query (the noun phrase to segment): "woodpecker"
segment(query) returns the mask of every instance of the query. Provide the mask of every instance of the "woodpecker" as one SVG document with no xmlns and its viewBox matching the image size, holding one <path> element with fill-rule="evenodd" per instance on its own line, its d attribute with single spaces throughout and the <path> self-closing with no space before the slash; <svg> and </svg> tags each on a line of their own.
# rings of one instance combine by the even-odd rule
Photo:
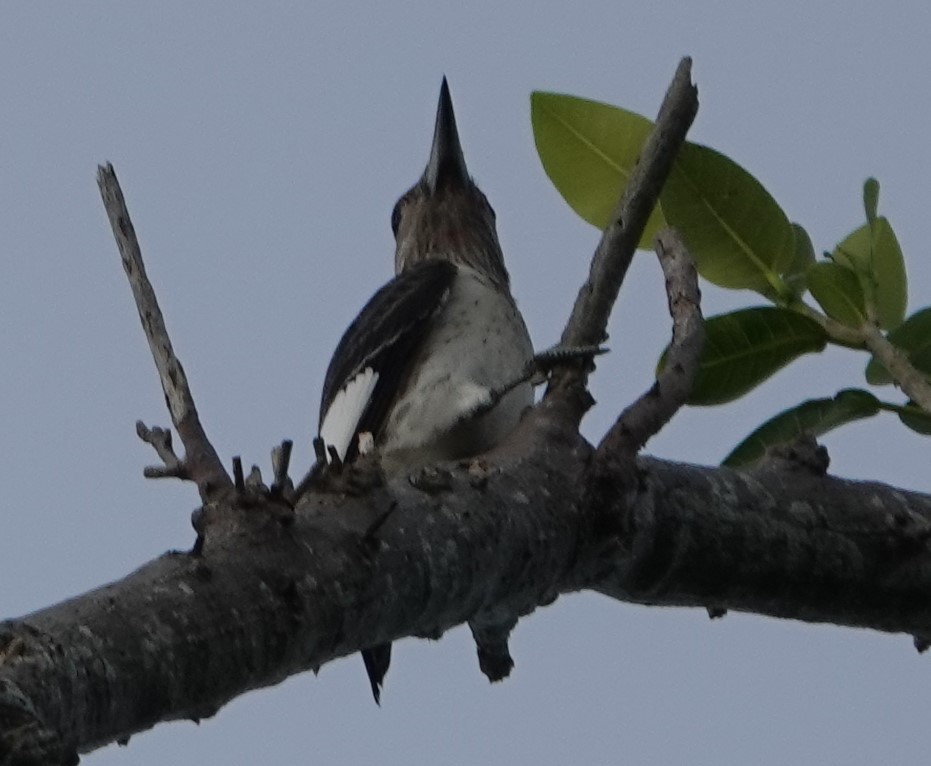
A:
<svg viewBox="0 0 931 766">
<path fill-rule="evenodd" d="M 525 373 L 534 356 L 526 325 L 510 291 L 510 283 L 496 231 L 494 210 L 468 173 L 459 138 L 448 86 L 444 77 L 441 87 L 430 156 L 421 178 L 397 201 L 390 220 L 395 239 L 395 277 L 375 293 L 344 334 L 328 366 L 320 408 L 319 437 L 346 464 L 374 448 L 386 476 L 398 475 L 433 462 L 463 458 L 486 451 L 501 441 L 517 424 L 522 412 L 533 403 L 533 389 Z M 376 704 L 390 661 L 390 643 L 362 651 Z"/>
</svg>

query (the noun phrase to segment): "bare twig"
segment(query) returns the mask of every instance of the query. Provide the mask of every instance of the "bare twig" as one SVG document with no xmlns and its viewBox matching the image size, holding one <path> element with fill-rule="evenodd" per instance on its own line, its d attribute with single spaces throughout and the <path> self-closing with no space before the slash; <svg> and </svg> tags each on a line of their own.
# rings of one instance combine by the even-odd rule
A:
<svg viewBox="0 0 931 766">
<path fill-rule="evenodd" d="M 492 683 L 504 680 L 510 673 L 514 666 L 514 662 L 509 650 L 509 639 L 511 632 L 518 622 L 515 616 L 489 625 L 473 619 L 469 624 L 476 646 L 480 670 Z"/>
<path fill-rule="evenodd" d="M 695 265 L 682 240 L 674 229 L 666 228 L 656 238 L 656 251 L 665 276 L 669 310 L 673 323 L 672 339 L 666 358 L 664 368 L 651 388 L 625 409 L 603 439 L 598 449 L 599 453 L 607 451 L 632 457 L 665 425 L 685 402 L 691 391 L 698 369 L 705 335 L 700 305 L 700 296 Z"/>
<path fill-rule="evenodd" d="M 144 477 L 149 478 L 163 478 L 167 477 L 178 478 L 185 480 L 190 478 L 183 461 L 178 458 L 173 449 L 171 431 L 157 427 L 150 429 L 140 420 L 136 424 L 136 432 L 140 439 L 153 447 L 163 462 L 163 466 L 147 466 L 144 470 Z"/>
<path fill-rule="evenodd" d="M 326 463 L 327 461 L 327 454 L 325 442 L 320 436 L 313 438 L 312 444 L 314 451 L 316 461 Z"/>
<path fill-rule="evenodd" d="M 271 457 L 272 461 L 273 477 L 273 483 L 271 489 L 272 493 L 276 495 L 288 495 L 293 489 L 293 485 L 288 475 L 293 443 L 291 440 L 284 440 L 281 444 L 273 449 Z"/>
<path fill-rule="evenodd" d="M 267 490 L 264 484 L 260 468 L 254 464 L 245 480 L 246 489 L 255 492 L 263 492 Z"/>
<path fill-rule="evenodd" d="M 196 482 L 202 499 L 206 502 L 219 492 L 226 490 L 231 486 L 231 481 L 201 425 L 187 380 L 180 362 L 174 352 L 154 290 L 146 275 L 140 248 L 119 183 L 112 165 L 98 166 L 98 184 L 147 339 L 156 365 L 173 423 L 185 448 L 184 467 L 189 478 Z"/>
<path fill-rule="evenodd" d="M 304 495 L 312 489 L 319 480 L 328 464 L 326 446 L 324 442 L 320 437 L 316 437 L 313 441 L 313 446 L 315 454 L 315 461 L 307 473 L 293 490 L 285 498 L 295 505 Z"/>
<path fill-rule="evenodd" d="M 245 491 L 245 484 L 244 473 L 241 456 L 233 456 L 232 462 L 233 466 L 233 481 L 236 492 L 242 495 Z"/>
<path fill-rule="evenodd" d="M 681 60 L 661 107 L 656 121 L 618 203 L 595 251 L 587 280 L 580 290 L 571 315 L 562 335 L 561 344 L 569 347 L 596 346 L 605 341 L 608 318 L 647 221 L 698 109 L 697 90 L 690 80 L 691 59 L 686 57 Z M 566 373 L 557 371 L 549 387 L 550 392 L 560 386 Z M 581 369 L 581 384 L 585 383 L 588 372 Z"/>
</svg>

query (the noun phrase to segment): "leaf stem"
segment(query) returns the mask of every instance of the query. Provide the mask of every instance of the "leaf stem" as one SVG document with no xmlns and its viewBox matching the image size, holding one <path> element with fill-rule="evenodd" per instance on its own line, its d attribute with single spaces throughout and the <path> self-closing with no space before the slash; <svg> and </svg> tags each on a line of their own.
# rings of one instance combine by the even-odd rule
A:
<svg viewBox="0 0 931 766">
<path fill-rule="evenodd" d="M 858 328 L 850 327 L 821 313 L 804 302 L 800 300 L 787 305 L 788 307 L 814 320 L 823 328 L 834 343 L 850 348 L 860 350 L 866 348 L 866 340 L 863 332 Z"/>
</svg>

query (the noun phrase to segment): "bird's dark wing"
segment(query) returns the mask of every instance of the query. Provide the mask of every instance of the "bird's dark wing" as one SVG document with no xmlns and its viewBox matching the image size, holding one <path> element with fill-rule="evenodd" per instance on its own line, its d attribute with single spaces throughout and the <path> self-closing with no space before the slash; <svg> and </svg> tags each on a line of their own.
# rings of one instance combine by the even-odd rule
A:
<svg viewBox="0 0 931 766">
<path fill-rule="evenodd" d="M 408 268 L 376 292 L 345 332 L 332 358 L 325 378 L 320 410 L 320 435 L 328 444 L 333 443 L 344 461 L 351 461 L 357 453 L 359 433 L 370 432 L 377 442 L 392 403 L 405 382 L 420 345 L 429 330 L 430 320 L 444 305 L 457 271 L 455 266 L 445 261 L 429 260 Z"/>
</svg>

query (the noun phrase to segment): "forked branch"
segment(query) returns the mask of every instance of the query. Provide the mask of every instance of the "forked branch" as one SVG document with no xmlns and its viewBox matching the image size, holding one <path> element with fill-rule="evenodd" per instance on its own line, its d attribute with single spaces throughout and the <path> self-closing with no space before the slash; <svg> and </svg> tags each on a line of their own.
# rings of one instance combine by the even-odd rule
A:
<svg viewBox="0 0 931 766">
<path fill-rule="evenodd" d="M 673 321 L 672 337 L 663 368 L 652 387 L 624 410 L 602 440 L 598 449 L 598 455 L 607 453 L 620 454 L 632 459 L 642 448 L 673 416 L 685 402 L 691 392 L 697 374 L 705 336 L 695 264 L 675 229 L 666 228 L 656 238 L 656 250 L 665 278 L 669 311 Z"/>
<path fill-rule="evenodd" d="M 147 340 L 157 368 L 173 424 L 179 435 L 185 450 L 184 458 L 171 460 L 170 441 L 161 439 L 158 444 L 142 435 L 157 433 L 160 429 L 139 428 L 140 437 L 154 445 L 162 458 L 169 457 L 161 474 L 189 478 L 197 484 L 202 500 L 207 502 L 233 486 L 231 481 L 201 424 L 183 368 L 173 349 L 155 293 L 146 274 L 140 248 L 121 188 L 112 165 L 98 166 L 98 184 Z"/>
<path fill-rule="evenodd" d="M 657 118 L 626 186 L 594 253 L 588 278 L 580 290 L 560 343 L 568 347 L 597 346 L 605 340 L 607 323 L 624 278 L 647 222 L 698 109 L 697 88 L 690 82 L 691 58 L 685 57 L 680 62 L 673 80 L 665 96 Z M 548 391 L 557 390 L 574 377 L 583 388 L 589 373 L 576 366 L 554 376 Z"/>
</svg>

